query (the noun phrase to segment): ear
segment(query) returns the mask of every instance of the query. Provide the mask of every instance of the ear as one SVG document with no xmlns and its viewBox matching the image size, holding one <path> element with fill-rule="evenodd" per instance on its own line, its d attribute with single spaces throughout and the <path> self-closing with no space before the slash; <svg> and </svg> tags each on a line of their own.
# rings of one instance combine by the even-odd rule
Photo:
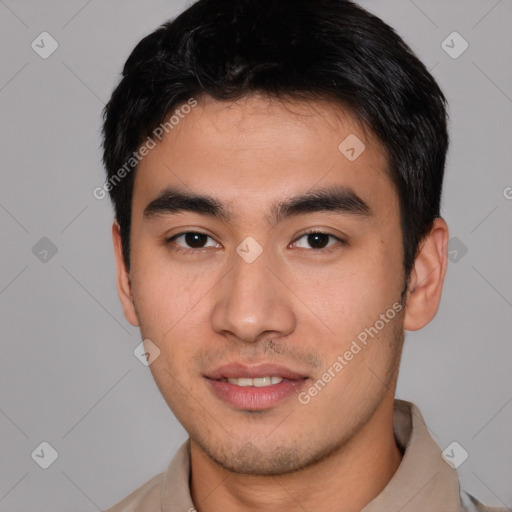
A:
<svg viewBox="0 0 512 512">
<path fill-rule="evenodd" d="M 447 224 L 441 217 L 435 219 L 431 229 L 422 242 L 411 273 L 411 277 L 407 293 L 404 322 L 404 329 L 410 331 L 419 330 L 429 323 L 437 313 L 440 302 L 448 262 L 447 253 L 447 248 L 449 237 L 449 230 Z"/>
<path fill-rule="evenodd" d="M 123 309 L 126 320 L 132 325 L 136 327 L 140 325 L 139 324 L 133 301 L 133 298 L 129 273 L 127 272 L 125 262 L 123 257 L 121 233 L 120 232 L 120 227 L 117 221 L 114 221 L 112 228 L 112 236 L 114 249 L 116 268 L 116 276 L 118 293 Z"/>
</svg>

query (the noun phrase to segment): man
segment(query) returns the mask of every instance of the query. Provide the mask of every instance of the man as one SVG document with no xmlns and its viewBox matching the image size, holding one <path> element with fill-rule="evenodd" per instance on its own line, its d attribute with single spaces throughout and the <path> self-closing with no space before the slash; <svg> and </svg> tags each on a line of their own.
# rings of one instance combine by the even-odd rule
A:
<svg viewBox="0 0 512 512">
<path fill-rule="evenodd" d="M 105 110 L 104 161 L 109 176 L 105 185 L 113 201 L 116 219 L 112 228 L 119 294 L 127 321 L 140 328 L 150 370 L 165 400 L 189 435 L 168 467 L 109 511 L 288 511 L 315 510 L 348 512 L 489 510 L 460 489 L 456 471 L 442 457 L 415 405 L 394 398 L 405 331 L 419 330 L 432 320 L 439 306 L 447 264 L 448 225 L 438 214 L 447 146 L 445 98 L 431 75 L 389 25 L 347 0 L 201 0 L 142 40 L 127 59 L 121 80 Z"/>
</svg>

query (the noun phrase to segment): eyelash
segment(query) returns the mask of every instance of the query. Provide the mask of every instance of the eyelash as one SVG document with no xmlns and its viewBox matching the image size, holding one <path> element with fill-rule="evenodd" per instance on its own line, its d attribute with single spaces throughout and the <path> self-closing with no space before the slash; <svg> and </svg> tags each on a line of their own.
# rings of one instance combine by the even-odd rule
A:
<svg viewBox="0 0 512 512">
<path fill-rule="evenodd" d="M 203 252 L 208 249 L 208 247 L 198 248 L 199 249 L 189 248 L 184 248 L 178 245 L 174 244 L 174 240 L 182 236 L 189 234 L 197 234 L 206 236 L 209 238 L 214 239 L 209 235 L 199 231 L 187 231 L 176 234 L 165 240 L 167 245 L 175 245 L 172 249 L 173 251 L 185 253 L 196 253 Z M 302 234 L 292 242 L 295 243 L 302 238 L 311 234 L 319 234 L 326 235 L 334 239 L 342 246 L 347 245 L 347 241 L 332 234 L 313 229 Z M 312 251 L 316 253 L 329 253 L 336 249 L 336 244 L 320 249 L 306 249 L 304 250 Z"/>
</svg>

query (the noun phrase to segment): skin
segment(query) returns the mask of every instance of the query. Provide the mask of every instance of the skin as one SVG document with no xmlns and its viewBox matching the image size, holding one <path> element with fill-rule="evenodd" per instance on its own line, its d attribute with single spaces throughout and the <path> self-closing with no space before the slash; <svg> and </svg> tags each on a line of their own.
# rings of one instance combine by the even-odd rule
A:
<svg viewBox="0 0 512 512">
<path fill-rule="evenodd" d="M 382 491 L 397 469 L 402 456 L 393 436 L 393 402 L 405 330 L 418 330 L 430 322 L 438 310 L 447 263 L 448 226 L 437 218 L 417 257 L 402 310 L 306 405 L 294 395 L 259 413 L 237 409 L 215 396 L 203 375 L 229 361 L 278 363 L 309 376 L 306 389 L 323 375 L 364 329 L 373 325 L 399 298 L 404 285 L 402 237 L 397 193 L 386 172 L 386 155 L 382 146 L 356 120 L 338 106 L 320 101 L 285 101 L 253 95 L 234 102 L 220 102 L 206 97 L 140 162 L 135 179 L 131 231 L 131 267 L 128 273 L 122 258 L 119 228 L 115 221 L 112 230 L 116 258 L 118 290 L 127 320 L 158 347 L 161 355 L 149 366 L 160 392 L 191 438 L 191 493 L 197 511 L 359 511 Z M 266 220 L 272 203 L 328 185 L 348 186 L 371 207 L 373 214 L 367 217 L 331 212 L 315 212 L 289 218 L 271 227 Z M 143 210 L 167 185 L 212 196 L 229 206 L 234 216 L 230 223 L 188 211 L 144 219 Z M 337 147 L 351 133 L 365 143 L 367 149 L 354 161 L 349 161 Z M 235 250 L 248 235 L 254 238 L 264 250 L 254 262 L 246 263 Z M 343 245 L 331 237 L 324 252 L 311 245 L 304 233 L 309 227 L 348 241 Z M 166 243 L 171 236 L 196 230 L 207 234 L 201 250 L 188 245 L 183 237 Z"/>
</svg>

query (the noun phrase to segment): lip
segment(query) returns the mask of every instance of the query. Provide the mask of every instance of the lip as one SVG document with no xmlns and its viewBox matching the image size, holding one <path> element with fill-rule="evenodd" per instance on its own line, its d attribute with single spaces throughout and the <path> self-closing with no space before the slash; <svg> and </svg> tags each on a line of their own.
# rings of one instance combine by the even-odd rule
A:
<svg viewBox="0 0 512 512">
<path fill-rule="evenodd" d="M 222 366 L 204 376 L 213 380 L 219 380 L 225 378 L 234 378 L 238 377 L 253 378 L 272 376 L 277 376 L 289 380 L 301 380 L 307 378 L 307 376 L 280 365 L 266 363 L 250 366 L 245 365 L 241 363 L 231 363 Z"/>
<path fill-rule="evenodd" d="M 210 387 L 217 397 L 239 410 L 246 410 L 255 411 L 268 409 L 273 407 L 283 400 L 297 393 L 304 386 L 308 379 L 292 380 L 284 380 L 279 383 L 263 387 L 253 387 L 251 386 L 241 387 L 222 380 L 207 379 L 206 380 Z"/>
<path fill-rule="evenodd" d="M 220 367 L 205 376 L 207 383 L 216 396 L 236 409 L 255 411 L 268 409 L 273 407 L 283 400 L 299 392 L 306 383 L 309 377 L 283 366 L 272 364 L 261 364 L 253 366 L 247 366 L 240 363 L 231 363 Z M 276 376 L 283 378 L 283 382 L 262 387 L 247 386 L 241 387 L 221 379 L 241 377 L 250 378 Z"/>
</svg>

